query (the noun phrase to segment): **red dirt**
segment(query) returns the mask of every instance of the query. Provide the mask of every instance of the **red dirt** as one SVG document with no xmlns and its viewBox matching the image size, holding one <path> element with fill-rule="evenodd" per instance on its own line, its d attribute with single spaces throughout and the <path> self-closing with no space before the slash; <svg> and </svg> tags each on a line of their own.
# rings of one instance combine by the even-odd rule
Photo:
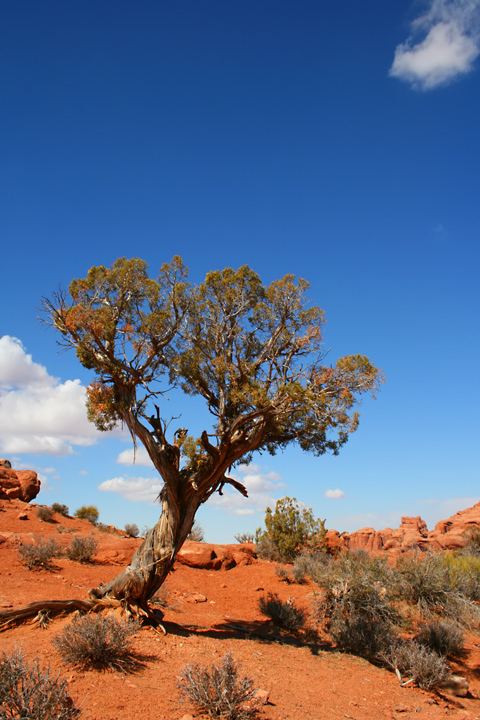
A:
<svg viewBox="0 0 480 720">
<path fill-rule="evenodd" d="M 164 620 L 168 633 L 165 638 L 150 628 L 141 629 L 133 639 L 134 650 L 143 657 L 144 667 L 133 674 L 76 670 L 63 665 L 51 642 L 52 637 L 71 621 L 71 617 L 55 618 L 44 631 L 31 623 L 12 628 L 2 632 L 2 645 L 7 651 L 21 644 L 28 658 L 38 658 L 67 679 L 71 696 L 80 702 L 89 720 L 176 720 L 188 715 L 201 718 L 190 706 L 178 704 L 177 675 L 188 662 L 218 663 L 227 652 L 231 652 L 245 674 L 253 678 L 257 687 L 269 693 L 269 703 L 263 706 L 260 715 L 261 720 L 272 720 L 305 718 L 310 720 L 417 718 L 472 720 L 480 717 L 480 638 L 470 635 L 465 659 L 451 667 L 453 671 L 469 679 L 471 696 L 464 698 L 447 698 L 412 687 L 401 687 L 395 675 L 364 660 L 337 652 L 326 644 L 319 648 L 274 640 L 275 631 L 258 611 L 258 598 L 269 591 L 277 593 L 282 599 L 293 598 L 308 608 L 314 585 L 287 585 L 275 575 L 275 564 L 259 561 L 247 566 L 238 566 L 228 571 L 199 570 L 178 564 L 166 583 L 168 608 Z M 17 549 L 20 540 L 28 541 L 29 537 L 54 537 L 63 544 L 69 544 L 72 534 L 57 533 L 58 526 L 75 527 L 83 535 L 91 534 L 91 526 L 84 521 L 56 516 L 57 524 L 43 523 L 35 515 L 35 507 L 14 500 L 0 507 L 0 610 L 20 607 L 34 601 L 87 597 L 88 588 L 111 579 L 126 562 L 139 541 L 112 534 L 94 532 L 102 561 L 85 566 L 62 558 L 56 561 L 58 568 L 55 572 L 29 571 L 20 564 Z M 206 595 L 206 602 L 194 602 L 194 594 Z M 27 511 L 29 520 L 18 520 L 19 511 Z M 260 639 L 255 633 L 264 634 L 271 638 Z M 250 635 L 231 626 L 242 626 Z"/>
</svg>

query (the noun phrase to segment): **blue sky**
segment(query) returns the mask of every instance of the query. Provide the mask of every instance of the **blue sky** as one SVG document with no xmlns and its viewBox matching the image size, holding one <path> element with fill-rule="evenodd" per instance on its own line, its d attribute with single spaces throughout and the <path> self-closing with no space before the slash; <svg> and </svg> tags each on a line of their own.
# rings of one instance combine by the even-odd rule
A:
<svg viewBox="0 0 480 720">
<path fill-rule="evenodd" d="M 100 434 L 86 421 L 82 396 L 90 378 L 72 353 L 59 353 L 54 333 L 37 322 L 41 300 L 97 264 L 110 265 L 118 256 L 141 256 L 155 274 L 161 263 L 180 253 L 198 283 L 208 270 L 248 264 L 267 282 L 292 272 L 311 282 L 310 299 L 326 311 L 325 344 L 332 362 L 344 353 L 363 353 L 384 371 L 387 380 L 377 400 L 363 405 L 361 426 L 338 457 L 313 458 L 293 449 L 274 457 L 260 456 L 238 472 L 250 489 L 250 501 L 230 495 L 210 501 L 198 514 L 208 540 L 226 542 L 261 525 L 266 504 L 284 495 L 296 496 L 339 531 L 399 525 L 401 515 L 422 515 L 429 525 L 479 500 L 479 242 L 480 0 L 456 1 L 286 2 L 279 0 L 140 2 L 7 2 L 2 3 L 0 32 L 1 100 L 0 226 L 2 255 L 0 347 L 0 453 L 17 468 L 36 468 L 44 483 L 38 502 L 67 504 L 72 512 L 83 504 L 97 504 L 104 523 L 154 525 L 160 508 L 153 501 L 160 485 L 151 466 L 127 464 L 130 445 L 125 433 Z M 188 428 L 203 424 L 201 402 L 176 398 L 171 408 Z"/>
</svg>

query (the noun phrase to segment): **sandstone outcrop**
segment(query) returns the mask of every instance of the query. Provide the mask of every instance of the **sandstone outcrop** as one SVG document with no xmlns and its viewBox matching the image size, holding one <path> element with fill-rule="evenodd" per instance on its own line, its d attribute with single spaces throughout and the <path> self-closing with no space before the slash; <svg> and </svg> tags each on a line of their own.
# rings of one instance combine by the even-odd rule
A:
<svg viewBox="0 0 480 720">
<path fill-rule="evenodd" d="M 429 531 L 425 522 L 420 516 L 412 517 L 402 517 L 399 529 L 386 528 L 378 531 L 370 527 L 364 528 L 349 534 L 345 533 L 341 535 L 336 530 L 328 530 L 326 537 L 329 546 L 334 550 L 348 549 L 353 550 L 364 550 L 370 553 L 380 553 L 385 552 L 389 555 L 394 556 L 409 550 L 416 548 L 424 550 L 453 550 L 465 546 L 465 533 L 469 528 L 476 527 L 480 528 L 480 502 L 473 506 L 458 512 L 446 520 L 439 521 L 433 530 Z"/>
<path fill-rule="evenodd" d="M 247 565 L 252 563 L 257 557 L 253 544 L 219 545 L 189 541 L 186 541 L 177 555 L 177 561 L 187 566 L 201 569 L 220 570 L 227 570 L 239 565 Z"/>
<path fill-rule="evenodd" d="M 0 499 L 18 499 L 28 503 L 32 501 L 39 493 L 41 484 L 36 472 L 29 470 L 12 470 L 10 461 L 4 459 L 0 459 Z"/>
</svg>

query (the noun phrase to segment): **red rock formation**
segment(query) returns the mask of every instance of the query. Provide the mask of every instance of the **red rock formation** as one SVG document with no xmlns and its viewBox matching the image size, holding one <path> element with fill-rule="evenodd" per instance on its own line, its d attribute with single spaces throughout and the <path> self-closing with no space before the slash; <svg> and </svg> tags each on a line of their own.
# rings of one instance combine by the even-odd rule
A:
<svg viewBox="0 0 480 720">
<path fill-rule="evenodd" d="M 244 565 L 251 564 L 257 556 L 256 555 L 253 544 L 221 545 L 217 545 L 205 543 L 186 541 L 177 555 L 177 560 L 182 564 L 192 567 L 203 569 L 220 570 L 227 570 L 238 565 Z"/>
<path fill-rule="evenodd" d="M 0 498 L 12 500 L 13 499 L 18 499 L 24 502 L 31 502 L 39 493 L 41 484 L 36 472 L 29 470 L 23 470 L 16 471 L 11 468 L 11 463 L 5 459 L 0 459 Z"/>
<path fill-rule="evenodd" d="M 472 507 L 458 512 L 446 520 L 441 521 L 436 525 L 434 530 L 429 531 L 425 522 L 420 516 L 414 517 L 402 517 L 399 529 L 388 528 L 377 531 L 373 528 L 364 528 L 349 534 L 340 535 L 336 530 L 329 530 L 326 536 L 329 546 L 334 550 L 342 549 L 359 550 L 375 553 L 385 552 L 391 557 L 414 548 L 438 550 L 453 550 L 465 545 L 464 533 L 471 527 L 480 527 L 480 502 Z"/>
</svg>

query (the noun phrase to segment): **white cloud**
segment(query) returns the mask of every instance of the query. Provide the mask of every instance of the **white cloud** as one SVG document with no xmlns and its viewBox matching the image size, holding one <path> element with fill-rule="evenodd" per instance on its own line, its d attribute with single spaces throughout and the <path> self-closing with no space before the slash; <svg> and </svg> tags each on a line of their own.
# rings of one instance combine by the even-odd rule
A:
<svg viewBox="0 0 480 720">
<path fill-rule="evenodd" d="M 122 451 L 118 456 L 116 462 L 125 465 L 136 465 L 154 467 L 152 462 L 144 446 L 142 445 L 137 445 L 136 451 L 132 448 Z"/>
<path fill-rule="evenodd" d="M 85 389 L 78 380 L 68 380 L 63 383 L 49 375 L 45 367 L 33 361 L 31 356 L 25 350 L 19 339 L 4 335 L 0 340 L 0 452 L 6 455 L 18 453 L 64 455 L 72 453 L 74 445 L 86 446 L 95 443 L 100 433 L 87 419 L 85 404 Z"/>
<path fill-rule="evenodd" d="M 138 502 L 143 502 L 154 503 L 163 486 L 162 481 L 158 478 L 135 478 L 126 476 L 112 478 L 103 482 L 97 487 L 101 491 L 117 493 L 129 501 Z"/>
<path fill-rule="evenodd" d="M 281 478 L 276 472 L 263 472 L 258 465 L 251 464 L 238 466 L 235 472 L 231 473 L 232 478 L 240 482 L 246 487 L 248 494 L 248 499 L 226 484 L 223 489 L 223 495 L 214 494 L 209 501 L 210 504 L 221 510 L 233 515 L 249 515 L 259 512 L 264 512 L 267 506 L 274 507 L 276 502 L 274 495 L 279 496 L 280 489 L 284 488 L 285 484 L 280 482 Z"/>
<path fill-rule="evenodd" d="M 345 492 L 340 489 L 327 489 L 324 494 L 325 497 L 331 499 L 340 499 L 344 497 L 345 497 Z"/>
<path fill-rule="evenodd" d="M 480 0 L 433 0 L 427 12 L 415 20 L 412 26 L 412 33 L 406 42 L 397 46 L 392 66 L 390 70 L 390 75 L 406 81 L 419 89 L 428 90 L 444 84 L 472 70 L 474 62 L 480 53 Z"/>
</svg>

